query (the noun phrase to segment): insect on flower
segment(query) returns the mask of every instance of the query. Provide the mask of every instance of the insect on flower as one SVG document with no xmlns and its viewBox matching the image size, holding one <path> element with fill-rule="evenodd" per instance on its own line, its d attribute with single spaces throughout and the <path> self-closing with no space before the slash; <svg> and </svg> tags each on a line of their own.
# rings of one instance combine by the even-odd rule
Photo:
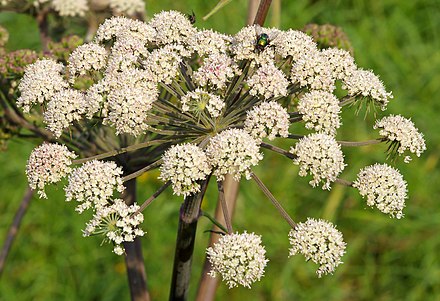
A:
<svg viewBox="0 0 440 301">
<path fill-rule="evenodd" d="M 196 20 L 196 16 L 193 10 L 192 13 L 187 15 L 187 17 L 189 20 L 191 24 L 195 24 Z"/>
<path fill-rule="evenodd" d="M 258 35 L 256 43 L 256 46 L 255 46 L 258 51 L 263 51 L 265 47 L 269 44 L 269 38 L 268 34 L 264 33 L 262 33 Z"/>
</svg>

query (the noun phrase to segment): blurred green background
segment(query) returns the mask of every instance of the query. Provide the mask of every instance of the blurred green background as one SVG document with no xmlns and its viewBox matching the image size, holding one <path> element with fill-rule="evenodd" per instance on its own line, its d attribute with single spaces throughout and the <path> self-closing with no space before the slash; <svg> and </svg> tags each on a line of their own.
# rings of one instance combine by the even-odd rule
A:
<svg viewBox="0 0 440 301">
<path fill-rule="evenodd" d="M 344 262 L 333 275 L 318 279 L 315 274 L 316 266 L 300 256 L 287 258 L 289 245 L 287 235 L 289 228 L 253 182 L 242 181 L 234 223 L 235 230 L 246 230 L 262 235 L 270 261 L 266 270 L 266 276 L 250 290 L 243 288 L 229 289 L 222 283 L 219 288 L 217 300 L 440 300 L 440 171 L 438 167 L 440 138 L 440 0 L 403 1 L 399 0 L 370 1 L 366 0 L 294 1 L 283 0 L 279 17 L 270 13 L 265 26 L 275 26 L 298 29 L 309 23 L 340 25 L 350 38 L 355 50 L 354 56 L 359 66 L 375 71 L 395 95 L 384 114 L 400 114 L 411 118 L 425 135 L 428 151 L 408 165 L 400 161 L 397 166 L 408 182 L 409 194 L 404 220 L 393 220 L 376 210 L 368 208 L 355 190 L 335 185 L 330 192 L 309 187 L 307 178 L 298 177 L 297 168 L 286 159 L 267 153 L 262 164 L 255 170 L 296 221 L 304 221 L 307 217 L 324 218 L 336 223 L 348 245 Z M 90 216 L 75 214 L 73 204 L 64 203 L 62 186 L 48 188 L 49 200 L 34 199 L 24 219 L 0 280 L 0 300 L 129 300 L 123 258 L 112 254 L 110 245 L 100 246 L 100 238 L 82 238 L 81 230 Z M 168 193 L 153 203 L 145 213 L 144 229 L 148 232 L 142 241 L 152 300 L 167 300 L 180 199 Z M 24 171 L 27 158 L 34 145 L 29 142 L 13 141 L 7 152 L 0 153 L 0 243 L 4 240 L 7 229 L 19 205 L 26 187 Z M 195 25 L 233 34 L 245 24 L 247 0 L 235 0 L 204 23 L 200 18 L 212 9 L 216 1 L 190 0 L 147 1 L 148 17 L 159 11 L 173 9 L 189 13 L 193 10 L 199 19 Z M 10 49 L 30 47 L 38 48 L 38 39 L 31 19 L 11 14 L 1 13 L 0 24 L 10 29 Z M 385 161 L 385 144 L 345 150 L 347 167 L 342 177 L 353 180 L 360 168 L 368 164 Z M 374 117 L 354 116 L 354 109 L 344 111 L 344 122 L 339 138 L 359 140 L 378 137 L 372 129 Z M 194 297 L 209 234 L 202 232 L 210 228 L 210 224 L 203 218 L 199 224 L 190 299 Z M 153 173 L 140 179 L 139 198 L 144 200 L 161 184 Z M 210 187 L 203 206 L 212 212 L 216 199 L 215 187 Z"/>
</svg>

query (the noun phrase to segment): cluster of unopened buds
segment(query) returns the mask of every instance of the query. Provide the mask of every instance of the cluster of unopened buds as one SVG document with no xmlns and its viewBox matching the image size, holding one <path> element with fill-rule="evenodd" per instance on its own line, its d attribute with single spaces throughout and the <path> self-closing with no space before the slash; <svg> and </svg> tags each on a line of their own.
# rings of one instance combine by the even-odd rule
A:
<svg viewBox="0 0 440 301">
<path fill-rule="evenodd" d="M 265 28 L 255 25 L 245 27 L 233 36 L 194 27 L 191 18 L 179 12 L 168 11 L 157 14 L 147 23 L 120 17 L 109 18 L 99 28 L 93 41 L 77 48 L 71 55 L 67 67 L 53 60 L 40 60 L 28 67 L 19 87 L 22 94 L 17 103 L 26 113 L 40 106 L 44 108 L 44 122 L 55 138 L 66 137 L 73 126 L 94 130 L 99 127 L 111 130 L 120 137 L 132 137 L 135 142 L 125 148 L 87 158 L 75 159 L 76 155 L 65 147 L 55 143 L 42 145 L 34 150 L 28 162 L 27 171 L 30 185 L 43 196 L 45 184 L 58 182 L 63 176 L 68 176 L 68 184 L 65 189 L 67 200 L 79 201 L 77 211 L 94 210 L 94 218 L 87 225 L 84 235 L 101 234 L 115 245 L 114 253 L 123 254 L 122 243 L 145 233 L 138 227 L 142 220 L 142 206 L 123 204 L 116 194 L 123 192 L 123 182 L 132 178 L 112 161 L 116 155 L 163 143 L 169 146 L 144 170 L 159 167 L 161 180 L 172 187 L 175 194 L 187 198 L 202 192 L 201 182 L 214 178 L 221 183 L 228 174 L 237 179 L 254 179 L 280 211 L 292 227 L 289 236 L 291 246 L 290 255 L 299 253 L 319 265 L 317 276 L 333 272 L 340 263 L 346 246 L 341 233 L 330 222 L 310 218 L 302 223 L 294 223 L 251 169 L 263 159 L 262 149 L 273 151 L 292 160 L 299 168 L 299 176 L 311 176 L 310 184 L 330 191 L 332 183 L 337 182 L 357 188 L 368 204 L 393 217 L 401 218 L 407 195 L 406 182 L 396 169 L 386 164 L 377 164 L 363 168 L 353 182 L 338 178 L 345 167 L 342 146 L 361 145 L 388 142 L 393 155 L 418 156 L 426 149 L 423 137 L 409 120 L 401 116 L 384 117 L 374 125 L 380 130 L 377 139 L 361 142 L 338 141 L 335 136 L 341 124 L 341 110 L 352 104 L 377 106 L 384 110 L 392 96 L 374 72 L 358 68 L 348 51 L 333 48 L 318 49 L 313 39 L 300 31 Z M 262 277 L 267 260 L 260 236 L 252 233 L 233 233 L 229 226 L 226 234 L 206 252 L 213 268 L 210 275 L 220 274 L 231 288 L 239 284 L 248 287 Z M 279 138 L 292 140 L 290 151 L 268 143 Z M 302 124 L 310 133 L 304 136 L 292 133 L 292 123 Z M 87 89 L 77 90 L 75 82 L 86 79 L 89 83 Z M 72 170 L 71 164 L 85 164 Z M 335 94 L 337 82 L 341 88 Z"/>
</svg>

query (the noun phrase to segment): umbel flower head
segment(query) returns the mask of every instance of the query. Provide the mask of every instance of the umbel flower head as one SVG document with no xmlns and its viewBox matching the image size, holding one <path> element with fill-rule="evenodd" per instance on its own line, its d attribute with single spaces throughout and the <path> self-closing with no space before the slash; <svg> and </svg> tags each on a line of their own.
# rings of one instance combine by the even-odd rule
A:
<svg viewBox="0 0 440 301">
<path fill-rule="evenodd" d="M 207 249 L 208 259 L 212 265 L 212 269 L 209 273 L 210 276 L 215 277 L 220 274 L 222 278 L 227 284 L 230 289 L 239 285 L 250 288 L 253 283 L 260 280 L 264 273 L 264 269 L 268 261 L 265 256 L 266 251 L 261 241 L 261 236 L 251 233 L 245 232 L 241 234 L 237 233 L 224 235 L 211 247 Z"/>
<path fill-rule="evenodd" d="M 403 215 L 402 211 L 405 206 L 405 200 L 407 197 L 407 184 L 398 170 L 385 164 L 374 164 L 374 165 L 366 167 L 359 172 L 356 180 L 352 186 L 357 188 L 362 197 L 367 197 L 367 206 L 376 206 L 380 211 L 398 219 L 404 216 Z"/>
<path fill-rule="evenodd" d="M 251 134 L 256 139 L 262 139 L 266 137 L 270 140 L 273 140 L 276 136 L 287 137 L 290 124 L 288 111 L 278 103 L 274 101 L 269 102 L 262 102 L 260 105 L 256 106 L 247 112 L 247 116 L 244 124 L 245 130 Z"/>
<path fill-rule="evenodd" d="M 212 138 L 210 140 L 206 150 L 209 161 L 211 164 L 213 169 L 213 173 L 219 181 L 223 180 L 226 174 L 231 174 L 237 182 L 243 174 L 248 179 L 250 179 L 251 173 L 250 168 L 258 164 L 258 163 L 263 157 L 259 150 L 258 142 L 250 135 L 246 131 L 239 129 L 229 129 L 218 134 Z"/>
<path fill-rule="evenodd" d="M 109 200 L 107 205 L 97 207 L 92 219 L 87 223 L 86 228 L 83 232 L 83 236 L 100 235 L 105 236 L 104 240 L 114 244 L 114 248 L 113 250 L 118 256 L 124 254 L 123 242 L 133 242 L 135 237 L 144 235 L 144 231 L 138 227 L 144 220 L 142 213 L 138 213 L 139 206 L 135 204 L 128 206 L 122 199 L 117 199 L 113 200 Z"/>
<path fill-rule="evenodd" d="M 72 163 L 72 159 L 76 158 L 76 155 L 68 150 L 66 146 L 57 144 L 44 143 L 32 151 L 27 163 L 26 172 L 29 184 L 32 189 L 38 189 L 38 195 L 42 198 L 47 198 L 44 189 L 45 185 L 49 183 L 57 183 L 64 177 L 71 172 L 70 166 Z"/>
<path fill-rule="evenodd" d="M 300 166 L 299 176 L 306 176 L 308 171 L 314 178 L 309 182 L 313 187 L 317 186 L 320 182 L 324 181 L 323 189 L 330 190 L 330 183 L 335 181 L 337 177 L 345 167 L 343 154 L 340 146 L 333 137 L 322 133 L 315 133 L 304 137 L 289 151 L 296 156 L 293 160 L 294 165 L 295 164 Z"/>
<path fill-rule="evenodd" d="M 173 146 L 165 152 L 162 158 L 163 162 L 160 168 L 161 172 L 160 179 L 166 181 L 170 180 L 173 188 L 174 194 L 187 196 L 200 191 L 200 186 L 199 181 L 204 180 L 211 171 L 210 165 L 208 163 L 207 157 L 204 151 L 194 144 L 184 144 Z"/>
<path fill-rule="evenodd" d="M 391 116 L 386 116 L 376 122 L 374 126 L 375 129 L 380 128 L 379 134 L 385 138 L 393 143 L 397 143 L 397 152 L 400 156 L 407 150 L 410 152 L 416 154 L 418 158 L 426 149 L 425 141 L 422 134 L 418 130 L 410 119 L 407 119 L 400 115 L 389 115 Z M 404 161 L 407 163 L 411 160 L 411 156 L 406 156 Z"/>
<path fill-rule="evenodd" d="M 75 210 L 81 213 L 85 210 L 93 206 L 96 210 L 103 206 L 107 205 L 113 195 L 114 191 L 123 192 L 124 188 L 122 184 L 122 169 L 113 162 L 106 162 L 94 160 L 85 163 L 80 167 L 75 169 L 69 176 L 68 180 L 68 184 L 65 188 L 66 197 L 66 201 L 76 200 L 80 203 Z"/>
<path fill-rule="evenodd" d="M 312 218 L 308 218 L 306 222 L 297 224 L 295 228 L 290 230 L 289 235 L 289 239 L 291 246 L 289 256 L 292 256 L 300 253 L 304 255 L 307 261 L 311 260 L 320 266 L 316 272 L 319 278 L 320 277 L 325 274 L 332 273 L 338 265 L 342 263 L 341 258 L 345 252 L 346 244 L 343 240 L 342 233 L 337 230 L 333 224 L 323 220 L 316 220 Z"/>
</svg>

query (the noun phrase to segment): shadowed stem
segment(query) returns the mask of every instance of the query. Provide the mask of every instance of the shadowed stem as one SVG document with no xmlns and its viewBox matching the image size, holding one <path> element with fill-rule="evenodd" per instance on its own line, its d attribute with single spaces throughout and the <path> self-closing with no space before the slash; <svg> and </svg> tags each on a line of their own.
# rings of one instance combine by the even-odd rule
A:
<svg viewBox="0 0 440 301">
<path fill-rule="evenodd" d="M 201 190 L 199 193 L 186 197 L 180 209 L 178 230 L 176 244 L 172 278 L 169 301 L 182 301 L 187 300 L 187 296 L 191 272 L 191 266 L 194 248 L 198 219 L 200 215 L 200 208 L 202 200 L 208 186 L 209 178 L 202 182 L 201 186 Z"/>
<path fill-rule="evenodd" d="M 12 223 L 9 229 L 2 249 L 0 255 L 0 276 L 2 274 L 6 260 L 13 242 L 18 232 L 19 227 L 28 207 L 33 195 L 33 191 L 31 188 L 27 188 L 27 190 L 16 213 Z"/>
<path fill-rule="evenodd" d="M 133 242 L 124 242 L 124 246 L 126 254 L 125 259 L 130 290 L 131 298 L 132 301 L 151 301 L 147 287 L 147 278 L 144 263 L 142 252 L 140 237 L 136 237 Z M 133 204 L 136 200 L 136 179 L 132 179 L 124 183 L 125 189 L 122 197 L 126 204 L 129 205 Z"/>
<path fill-rule="evenodd" d="M 264 23 L 270 6 L 272 1 L 273 0 L 261 0 L 254 22 L 254 24 L 259 24 L 257 25 L 263 26 Z"/>
</svg>

